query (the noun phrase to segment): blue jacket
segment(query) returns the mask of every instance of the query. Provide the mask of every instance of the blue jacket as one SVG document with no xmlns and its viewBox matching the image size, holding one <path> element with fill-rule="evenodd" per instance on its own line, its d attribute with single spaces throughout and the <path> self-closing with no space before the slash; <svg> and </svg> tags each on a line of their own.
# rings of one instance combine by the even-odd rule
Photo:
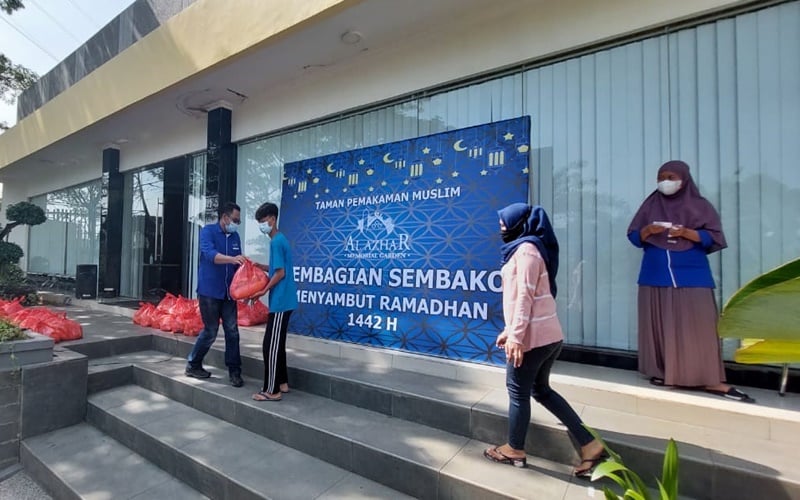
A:
<svg viewBox="0 0 800 500">
<path fill-rule="evenodd" d="M 241 255 L 241 243 L 238 233 L 229 234 L 224 232 L 218 222 L 204 226 L 200 233 L 199 242 L 198 285 L 197 290 L 198 295 L 220 299 L 229 299 L 229 287 L 235 272 L 238 266 L 233 264 L 214 264 L 214 257 L 218 254 L 233 256 Z"/>
<path fill-rule="evenodd" d="M 709 233 L 704 230 L 696 230 L 702 240 L 687 251 L 669 251 L 641 241 L 639 231 L 632 231 L 628 234 L 628 238 L 634 246 L 645 249 L 638 280 L 639 285 L 658 287 L 687 287 L 716 288 L 713 278 L 707 256 L 707 249 L 714 243 Z"/>
</svg>

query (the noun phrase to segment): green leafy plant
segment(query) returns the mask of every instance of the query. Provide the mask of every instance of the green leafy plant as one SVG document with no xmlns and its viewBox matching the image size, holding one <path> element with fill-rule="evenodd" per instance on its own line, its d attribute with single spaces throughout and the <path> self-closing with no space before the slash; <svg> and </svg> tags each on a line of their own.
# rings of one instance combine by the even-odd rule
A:
<svg viewBox="0 0 800 500">
<path fill-rule="evenodd" d="M 592 473 L 591 480 L 595 481 L 604 478 L 609 478 L 622 488 L 622 494 L 618 494 L 608 487 L 604 487 L 603 490 L 606 500 L 652 500 L 656 498 L 663 500 L 678 500 L 679 455 L 676 442 L 672 439 L 668 441 L 663 463 L 661 479 L 656 479 L 658 487 L 658 496 L 654 497 L 646 484 L 637 473 L 624 464 L 622 457 L 617 453 L 613 451 L 597 432 L 587 426 L 585 426 L 594 437 L 601 442 L 609 456 L 608 460 L 598 465 Z"/>
<path fill-rule="evenodd" d="M 6 320 L 0 319 L 0 342 L 12 341 L 17 340 L 22 340 L 27 338 L 23 330 L 17 326 L 11 323 Z"/>
<path fill-rule="evenodd" d="M 800 259 L 795 259 L 755 278 L 738 290 L 727 302 L 723 308 L 718 327 L 720 337 L 737 338 L 741 340 L 741 345 L 734 355 L 735 362 L 750 364 L 765 364 L 778 363 L 783 364 L 779 394 L 783 396 L 786 389 L 790 363 L 800 362 L 800 310 L 797 306 L 800 295 Z"/>
<path fill-rule="evenodd" d="M 800 259 L 796 259 L 757 277 L 738 290 L 725 304 L 719 323 L 718 332 L 721 337 L 746 339 L 753 338 L 772 340 L 800 341 L 800 310 L 797 306 L 800 295 Z"/>
<path fill-rule="evenodd" d="M 16 265 L 18 262 L 24 255 L 23 251 L 17 244 L 0 240 L 0 265 Z"/>
<path fill-rule="evenodd" d="M 14 228 L 20 225 L 28 225 L 33 226 L 41 224 L 46 221 L 46 216 L 43 209 L 38 205 L 28 202 L 23 201 L 15 204 L 9 205 L 6 210 L 6 219 L 10 222 L 0 232 L 0 240 L 7 240 L 10 233 Z"/>
</svg>

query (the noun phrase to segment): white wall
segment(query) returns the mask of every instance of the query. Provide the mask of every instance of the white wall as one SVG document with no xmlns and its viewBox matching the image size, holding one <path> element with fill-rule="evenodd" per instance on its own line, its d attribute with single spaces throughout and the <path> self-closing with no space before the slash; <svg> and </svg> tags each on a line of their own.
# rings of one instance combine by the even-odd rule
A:
<svg viewBox="0 0 800 500">
<path fill-rule="evenodd" d="M 251 96 L 244 108 L 234 110 L 233 140 L 237 141 L 322 117 L 487 72 L 590 45 L 743 2 L 719 0 L 603 0 L 570 0 L 548 1 L 516 0 L 500 2 L 487 2 L 485 8 L 454 17 L 428 33 L 401 40 L 384 50 L 369 50 L 344 63 L 309 70 L 301 80 Z M 370 33 L 365 33 L 368 48 Z"/>
<path fill-rule="evenodd" d="M 170 129 L 168 134 L 158 134 L 154 133 L 146 134 L 135 143 L 124 144 L 120 146 L 120 171 L 127 171 L 179 156 L 196 152 L 206 148 L 207 121 L 205 116 L 201 116 L 195 119 L 188 118 L 181 120 L 173 120 L 174 126 Z"/>
</svg>

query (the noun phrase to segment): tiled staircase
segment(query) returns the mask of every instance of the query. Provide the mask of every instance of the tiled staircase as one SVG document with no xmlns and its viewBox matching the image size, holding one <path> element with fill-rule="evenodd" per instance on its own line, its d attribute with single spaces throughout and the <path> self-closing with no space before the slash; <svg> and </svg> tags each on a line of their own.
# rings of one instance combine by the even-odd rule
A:
<svg viewBox="0 0 800 500">
<path fill-rule="evenodd" d="M 583 499 L 603 497 L 596 484 L 570 476 L 576 454 L 564 428 L 535 403 L 527 446 L 530 467 L 522 470 L 487 462 L 480 453 L 487 444 L 505 442 L 507 401 L 501 370 L 459 363 L 439 362 L 293 337 L 289 360 L 292 391 L 279 402 L 252 402 L 261 370 L 257 333 L 243 333 L 245 388 L 230 387 L 224 374 L 221 349 L 213 349 L 206 363 L 216 375 L 203 381 L 183 376 L 184 361 L 192 340 L 159 334 L 73 346 L 91 358 L 86 423 L 27 439 L 22 443 L 22 462 L 29 473 L 59 498 L 297 498 Z M 615 450 L 646 479 L 659 475 L 665 438 L 678 439 L 681 456 L 681 492 L 687 499 L 800 499 L 800 477 L 793 465 L 800 455 L 800 413 L 794 410 L 743 404 L 710 397 L 651 388 L 629 372 L 559 363 L 555 384 L 587 422 L 602 433 Z"/>
</svg>

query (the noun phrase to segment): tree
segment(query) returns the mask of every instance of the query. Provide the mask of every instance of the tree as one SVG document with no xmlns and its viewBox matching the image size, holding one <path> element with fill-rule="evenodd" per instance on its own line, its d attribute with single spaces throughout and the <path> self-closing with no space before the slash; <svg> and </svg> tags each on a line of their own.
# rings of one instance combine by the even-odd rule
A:
<svg viewBox="0 0 800 500">
<path fill-rule="evenodd" d="M 0 240 L 6 241 L 11 231 L 15 227 L 22 225 L 28 225 L 32 226 L 41 224 L 46 221 L 46 217 L 42 208 L 30 202 L 20 202 L 15 204 L 9 205 L 6 211 L 6 218 L 9 222 L 0 232 Z"/>
<path fill-rule="evenodd" d="M 21 65 L 15 64 L 7 57 L 0 52 L 0 99 L 8 103 L 13 103 L 20 92 L 28 88 L 37 81 L 38 75 L 29 69 Z M 16 10 L 24 8 L 22 0 L 0 0 L 0 10 L 10 15 Z M 10 127 L 4 122 L 0 122 L 0 130 L 4 130 Z"/>
</svg>

